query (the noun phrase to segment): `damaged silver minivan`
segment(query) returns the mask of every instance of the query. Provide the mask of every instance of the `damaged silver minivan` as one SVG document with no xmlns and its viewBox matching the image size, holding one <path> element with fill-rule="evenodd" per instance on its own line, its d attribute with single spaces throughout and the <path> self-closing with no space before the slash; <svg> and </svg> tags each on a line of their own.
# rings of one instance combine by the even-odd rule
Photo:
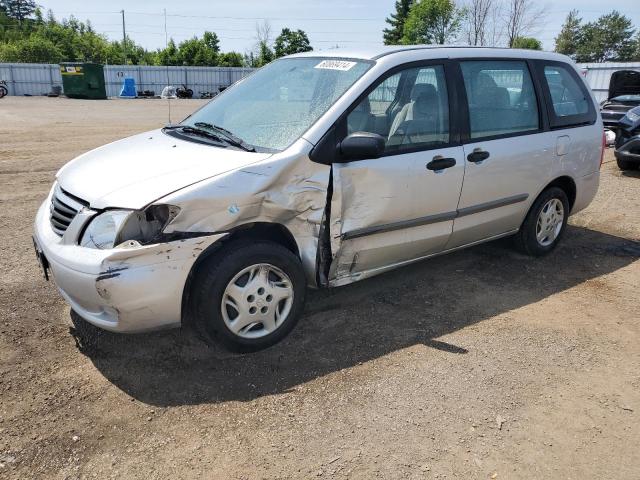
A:
<svg viewBox="0 0 640 480">
<path fill-rule="evenodd" d="M 51 272 L 62 295 L 79 316 L 98 327 L 118 332 L 135 332 L 190 323 L 209 341 L 217 340 L 235 350 L 256 350 L 273 344 L 290 332 L 303 310 L 306 286 L 320 288 L 344 285 L 426 258 L 512 234 L 522 251 L 538 257 L 551 251 L 563 235 L 569 215 L 584 209 L 596 195 L 603 150 L 603 127 L 592 95 L 569 58 L 556 54 L 508 49 L 427 47 L 421 46 L 299 54 L 275 61 L 230 88 L 181 123 L 121 140 L 81 155 L 62 168 L 35 221 L 34 247 L 46 273 Z"/>
</svg>

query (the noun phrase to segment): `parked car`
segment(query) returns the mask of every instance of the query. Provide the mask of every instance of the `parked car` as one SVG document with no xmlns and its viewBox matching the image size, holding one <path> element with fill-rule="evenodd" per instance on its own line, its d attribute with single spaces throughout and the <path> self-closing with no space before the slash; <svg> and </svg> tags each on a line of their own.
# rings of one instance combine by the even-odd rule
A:
<svg viewBox="0 0 640 480">
<path fill-rule="evenodd" d="M 619 126 L 619 134 L 616 140 L 616 149 L 614 152 L 618 166 L 622 170 L 630 170 L 640 168 L 640 106 L 629 110 L 620 121 Z"/>
<path fill-rule="evenodd" d="M 640 105 L 640 72 L 629 70 L 621 70 L 613 73 L 610 80 L 607 99 L 601 105 L 601 114 L 603 121 L 604 127 L 614 132 L 618 135 L 620 127 L 620 121 L 630 109 Z"/>
<path fill-rule="evenodd" d="M 514 236 L 521 251 L 537 257 L 552 252 L 562 237 L 569 216 L 585 208 L 597 193 L 603 149 L 603 128 L 595 101 L 571 60 L 559 54 L 509 49 L 413 47 L 302 53 L 274 61 L 228 89 L 179 124 L 126 138 L 86 153 L 64 166 L 36 216 L 34 242 L 45 272 L 51 271 L 61 294 L 80 317 L 97 326 L 117 332 L 134 332 L 189 323 L 205 338 L 238 350 L 255 350 L 274 344 L 290 332 L 303 311 L 306 287 L 323 288 L 346 285 L 419 260 L 507 236 Z"/>
</svg>

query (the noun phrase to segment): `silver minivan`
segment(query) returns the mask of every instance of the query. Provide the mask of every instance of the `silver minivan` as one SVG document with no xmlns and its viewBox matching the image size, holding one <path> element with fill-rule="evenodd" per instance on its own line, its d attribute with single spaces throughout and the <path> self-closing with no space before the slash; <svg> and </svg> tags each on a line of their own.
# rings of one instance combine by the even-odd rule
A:
<svg viewBox="0 0 640 480">
<path fill-rule="evenodd" d="M 603 150 L 603 126 L 592 95 L 570 59 L 558 54 L 508 49 L 409 46 L 305 53 L 276 60 L 233 86 L 178 124 L 127 138 L 90 151 L 65 165 L 36 216 L 34 246 L 46 275 L 51 272 L 63 297 L 80 318 L 110 331 L 135 332 L 190 323 L 208 341 L 219 341 L 232 350 L 256 350 L 274 344 L 291 331 L 303 310 L 306 287 L 325 288 L 348 284 L 413 262 L 505 236 L 514 236 L 516 245 L 528 255 L 541 256 L 553 250 L 563 234 L 569 215 L 584 209 L 597 193 Z"/>
</svg>

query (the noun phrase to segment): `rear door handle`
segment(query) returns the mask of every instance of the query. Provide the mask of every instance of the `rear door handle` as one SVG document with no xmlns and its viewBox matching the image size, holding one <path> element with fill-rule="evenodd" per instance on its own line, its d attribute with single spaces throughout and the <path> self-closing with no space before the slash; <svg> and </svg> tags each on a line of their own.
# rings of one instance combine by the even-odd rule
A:
<svg viewBox="0 0 640 480">
<path fill-rule="evenodd" d="M 486 151 L 479 149 L 474 149 L 474 151 L 467 156 L 467 160 L 470 162 L 475 163 L 481 162 L 485 160 L 490 157 L 490 153 Z"/>
<path fill-rule="evenodd" d="M 426 168 L 433 171 L 437 171 L 453 167 L 456 163 L 456 160 L 453 158 L 445 158 L 441 156 L 435 156 L 426 166 Z"/>
</svg>

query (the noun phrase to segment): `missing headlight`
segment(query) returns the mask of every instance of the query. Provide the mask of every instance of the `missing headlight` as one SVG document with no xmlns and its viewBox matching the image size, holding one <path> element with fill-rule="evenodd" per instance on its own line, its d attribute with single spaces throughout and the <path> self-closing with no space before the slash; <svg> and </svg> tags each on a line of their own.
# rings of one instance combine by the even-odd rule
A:
<svg viewBox="0 0 640 480">
<path fill-rule="evenodd" d="M 148 244 L 160 241 L 164 228 L 178 215 L 180 208 L 170 205 L 153 205 L 142 211 L 114 210 L 108 210 L 95 217 L 87 227 L 79 244 L 87 248 L 107 249 L 119 246 L 127 242 L 129 247 L 139 245 Z"/>
<path fill-rule="evenodd" d="M 180 210 L 178 207 L 171 205 L 153 205 L 142 211 L 135 211 L 131 213 L 120 229 L 115 244 L 116 246 L 124 242 L 131 241 L 136 241 L 142 244 L 149 244 L 159 239 L 164 229 L 178 214 Z"/>
</svg>

